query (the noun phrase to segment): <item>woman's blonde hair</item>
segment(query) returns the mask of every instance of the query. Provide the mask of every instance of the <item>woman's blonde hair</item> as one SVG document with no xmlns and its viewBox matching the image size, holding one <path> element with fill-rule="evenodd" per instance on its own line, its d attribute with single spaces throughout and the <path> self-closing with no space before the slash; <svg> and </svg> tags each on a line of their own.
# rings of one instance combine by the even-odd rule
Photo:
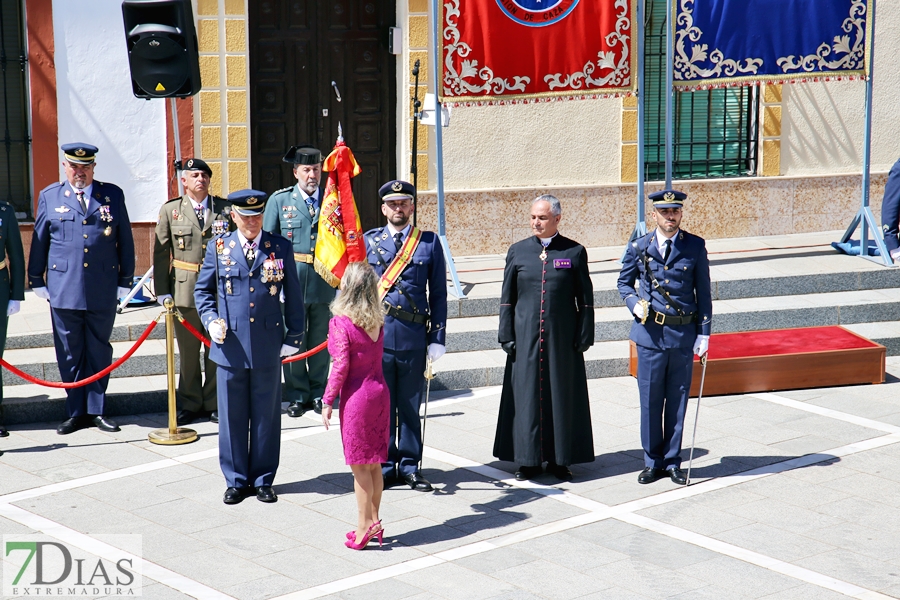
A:
<svg viewBox="0 0 900 600">
<path fill-rule="evenodd" d="M 348 265 L 341 280 L 341 291 L 331 304 L 331 310 L 334 316 L 341 315 L 349 317 L 353 323 L 367 331 L 378 330 L 384 324 L 384 315 L 381 301 L 379 297 L 378 286 L 379 279 L 371 266 L 366 262 L 355 262 Z"/>
</svg>

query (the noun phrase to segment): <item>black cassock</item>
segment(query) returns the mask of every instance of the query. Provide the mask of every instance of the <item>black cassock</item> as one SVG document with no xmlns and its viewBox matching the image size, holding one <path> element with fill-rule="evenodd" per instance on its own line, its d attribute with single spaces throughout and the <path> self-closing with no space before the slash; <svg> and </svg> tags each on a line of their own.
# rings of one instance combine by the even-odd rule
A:
<svg viewBox="0 0 900 600">
<path fill-rule="evenodd" d="M 548 246 L 545 260 L 540 257 L 543 248 L 537 236 L 513 244 L 508 251 L 501 296 L 499 338 L 500 343 L 516 341 L 515 359 L 507 358 L 493 455 L 499 459 L 533 467 L 547 461 L 565 465 L 594 461 L 594 453 L 587 383 L 583 354 L 579 349 L 592 345 L 594 340 L 593 287 L 589 276 L 588 257 L 585 248 L 572 240 L 557 234 Z"/>
</svg>

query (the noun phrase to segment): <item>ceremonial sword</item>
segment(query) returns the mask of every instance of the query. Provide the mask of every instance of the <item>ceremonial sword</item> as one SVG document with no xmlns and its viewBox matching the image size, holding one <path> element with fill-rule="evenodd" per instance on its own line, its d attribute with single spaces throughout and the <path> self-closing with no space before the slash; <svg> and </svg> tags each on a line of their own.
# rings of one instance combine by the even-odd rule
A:
<svg viewBox="0 0 900 600">
<path fill-rule="evenodd" d="M 424 375 L 426 382 L 426 391 L 424 407 L 424 413 L 422 427 L 422 435 L 421 440 L 424 456 L 425 434 L 425 429 L 427 421 L 427 409 L 430 392 L 430 388 L 431 382 L 434 377 L 433 370 L 432 371 L 433 362 L 431 358 L 427 356 L 426 363 L 426 369 Z M 422 467 L 422 458 L 420 458 L 419 465 L 419 471 Z"/>
<path fill-rule="evenodd" d="M 697 423 L 699 415 L 699 408 L 702 397 L 703 389 L 705 378 L 707 363 L 707 355 L 705 354 L 700 360 L 702 366 L 701 379 L 698 395 L 697 404 L 695 412 L 695 418 L 690 453 L 689 458 L 689 462 L 686 479 L 686 486 L 690 486 L 690 478 L 697 428 Z"/>
</svg>

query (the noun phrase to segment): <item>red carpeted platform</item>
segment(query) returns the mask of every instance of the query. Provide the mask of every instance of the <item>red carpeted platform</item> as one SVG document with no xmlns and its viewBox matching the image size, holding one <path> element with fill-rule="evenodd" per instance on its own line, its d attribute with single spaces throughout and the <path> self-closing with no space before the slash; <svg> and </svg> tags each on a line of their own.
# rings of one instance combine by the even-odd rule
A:
<svg viewBox="0 0 900 600">
<path fill-rule="evenodd" d="M 816 327 L 717 334 L 711 336 L 704 395 L 714 395 L 878 383 L 884 383 L 886 348 L 839 326 Z M 695 357 L 691 396 L 698 395 L 701 373 L 700 360 Z M 629 368 L 634 377 L 637 373 L 637 360 L 636 349 L 632 341 Z"/>
</svg>

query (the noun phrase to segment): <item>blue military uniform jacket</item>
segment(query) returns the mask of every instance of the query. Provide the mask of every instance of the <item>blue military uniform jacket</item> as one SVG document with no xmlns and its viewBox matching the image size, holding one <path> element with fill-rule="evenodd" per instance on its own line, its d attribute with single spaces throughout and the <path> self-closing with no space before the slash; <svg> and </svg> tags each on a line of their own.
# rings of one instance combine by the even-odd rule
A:
<svg viewBox="0 0 900 600">
<path fill-rule="evenodd" d="M 195 303 L 202 323 L 207 330 L 211 321 L 221 318 L 227 322 L 227 332 L 223 344 L 212 342 L 210 358 L 219 365 L 235 368 L 271 367 L 281 365 L 280 351 L 283 343 L 300 348 L 304 329 L 304 304 L 289 242 L 281 236 L 262 231 L 258 240 L 258 249 L 253 265 L 248 264 L 237 232 L 231 232 L 218 237 L 209 242 L 194 293 Z M 283 278 L 279 281 L 263 281 L 266 263 L 270 259 L 283 259 Z M 278 297 L 283 290 L 285 295 L 284 314 Z"/>
<path fill-rule="evenodd" d="M 445 345 L 447 302 L 446 265 L 440 240 L 435 233 L 423 231 L 410 265 L 406 268 L 383 300 L 390 305 L 411 313 L 431 315 L 429 324 L 415 323 L 386 315 L 384 331 L 384 349 L 399 351 L 424 349 L 431 343 Z M 398 252 L 386 226 L 368 231 L 365 235 L 368 262 L 380 277 L 393 260 Z"/>
<path fill-rule="evenodd" d="M 314 216 L 310 216 L 308 207 L 298 185 L 279 190 L 272 194 L 267 202 L 263 220 L 263 230 L 287 237 L 295 254 L 295 264 L 306 304 L 329 303 L 334 299 L 336 290 L 330 285 L 316 272 L 312 262 L 315 250 L 323 191 L 319 191 L 320 198 Z"/>
<path fill-rule="evenodd" d="M 886 247 L 889 252 L 900 247 L 900 212 L 900 159 L 891 168 L 886 184 L 881 211 L 882 228 Z"/>
<path fill-rule="evenodd" d="M 653 310 L 666 315 L 679 316 L 678 310 L 652 284 L 640 256 L 641 252 L 646 253 L 647 263 L 660 285 L 686 314 L 695 313 L 696 319 L 693 323 L 682 325 L 660 325 L 654 322 L 651 315 L 642 325 L 636 317 L 629 337 L 637 344 L 648 348 L 663 349 L 692 347 L 698 334 L 711 335 L 712 301 L 708 257 L 704 239 L 681 230 L 675 235 L 668 260 L 663 262 L 653 231 L 629 244 L 626 251 L 617 285 L 622 297 L 631 312 L 641 299 L 648 300 Z M 639 284 L 635 290 L 635 281 Z"/>
<path fill-rule="evenodd" d="M 75 192 L 68 182 L 54 183 L 40 191 L 28 266 L 28 282 L 32 288 L 48 286 L 51 307 L 62 309 L 83 310 L 103 310 L 114 306 L 118 287 L 132 287 L 135 264 L 134 243 L 123 191 L 115 185 L 94 180 L 86 214 L 81 207 Z"/>
</svg>

